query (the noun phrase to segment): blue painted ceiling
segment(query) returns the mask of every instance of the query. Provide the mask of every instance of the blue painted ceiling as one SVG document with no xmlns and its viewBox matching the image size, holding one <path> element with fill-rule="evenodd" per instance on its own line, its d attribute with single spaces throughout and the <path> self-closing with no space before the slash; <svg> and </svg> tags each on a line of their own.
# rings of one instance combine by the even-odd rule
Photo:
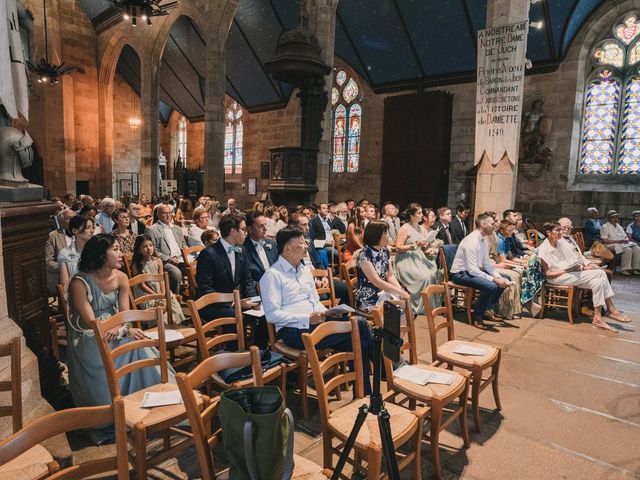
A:
<svg viewBox="0 0 640 480">
<path fill-rule="evenodd" d="M 440 84 L 473 81 L 476 64 L 476 31 L 485 27 L 486 0 L 340 0 L 337 14 L 335 54 L 356 70 L 376 92 L 395 91 Z M 278 37 L 283 30 L 294 28 L 298 25 L 298 2 L 294 0 L 241 0 L 227 39 L 226 92 L 251 112 L 283 107 L 292 93 L 292 86 L 272 79 L 263 65 L 274 55 Z M 172 110 L 178 110 L 191 120 L 202 119 L 204 114 L 204 39 L 192 21 L 183 17 L 175 25 L 166 44 L 160 70 L 160 116 L 165 123 Z M 553 70 L 563 59 L 574 37 L 587 19 L 605 0 L 541 0 L 531 6 L 530 21 L 544 21 L 544 27 L 540 29 L 530 28 L 527 57 L 535 64 L 532 73 Z M 140 83 L 139 60 L 133 49 L 124 49 L 117 69 L 138 93 Z M 105 0 L 78 0 L 81 6 L 97 27 L 113 14 Z M 148 28 L 143 24 L 136 28 Z"/>
</svg>

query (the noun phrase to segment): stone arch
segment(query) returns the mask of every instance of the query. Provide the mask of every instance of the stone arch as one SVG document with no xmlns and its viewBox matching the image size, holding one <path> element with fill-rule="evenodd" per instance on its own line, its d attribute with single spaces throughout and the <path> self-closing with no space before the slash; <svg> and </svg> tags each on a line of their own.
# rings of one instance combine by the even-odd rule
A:
<svg viewBox="0 0 640 480">
<path fill-rule="evenodd" d="M 561 66 L 560 71 L 567 70 L 573 65 L 578 65 L 574 74 L 567 77 L 575 83 L 575 99 L 573 113 L 573 123 L 571 133 L 568 167 L 568 188 L 575 190 L 584 190 L 591 191 L 595 190 L 628 192 L 632 189 L 637 189 L 628 184 L 607 184 L 602 187 L 595 184 L 589 184 L 581 185 L 575 182 L 581 141 L 581 131 L 582 125 L 581 120 L 584 104 L 584 93 L 590 66 L 589 54 L 593 46 L 605 31 L 609 29 L 616 19 L 628 11 L 634 9 L 640 9 L 640 0 L 612 0 L 602 4 L 582 26 L 571 43 L 566 57 Z"/>
<path fill-rule="evenodd" d="M 114 76 L 119 58 L 123 48 L 127 45 L 134 50 L 140 59 L 142 59 L 140 52 L 136 49 L 134 41 L 122 32 L 117 32 L 114 36 L 110 38 L 105 48 L 100 61 L 98 77 L 99 87 L 106 88 L 105 94 L 110 95 Z"/>
</svg>

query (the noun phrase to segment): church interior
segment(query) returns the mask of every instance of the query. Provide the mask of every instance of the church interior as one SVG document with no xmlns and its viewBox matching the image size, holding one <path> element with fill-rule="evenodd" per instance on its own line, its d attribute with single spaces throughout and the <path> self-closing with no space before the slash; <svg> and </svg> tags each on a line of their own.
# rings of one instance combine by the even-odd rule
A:
<svg viewBox="0 0 640 480">
<path fill-rule="evenodd" d="M 640 332 L 640 0 L 1 0 L 0 5 L 0 355 L 0 478 L 232 478 L 263 479 L 296 478 L 631 479 L 640 477 Z M 250 393 L 255 403 L 278 400 L 278 409 L 259 416 L 243 403 Z M 351 445 L 348 438 L 357 416 L 364 423 Z M 395 338 L 401 338 L 398 358 L 391 359 Z"/>
</svg>

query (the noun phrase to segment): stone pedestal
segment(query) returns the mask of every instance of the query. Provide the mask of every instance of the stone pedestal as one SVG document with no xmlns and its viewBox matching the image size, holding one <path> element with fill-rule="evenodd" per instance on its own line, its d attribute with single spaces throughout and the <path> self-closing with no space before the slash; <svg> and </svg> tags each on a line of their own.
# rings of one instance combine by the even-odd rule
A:
<svg viewBox="0 0 640 480">
<path fill-rule="evenodd" d="M 27 424 L 35 419 L 53 412 L 53 407 L 41 396 L 40 379 L 45 374 L 45 383 L 58 382 L 57 364 L 53 363 L 54 369 L 43 369 L 43 365 L 51 364 L 52 358 L 47 353 L 41 339 L 45 332 L 48 339 L 48 329 L 40 325 L 37 331 L 26 335 L 32 338 L 31 342 L 27 342 L 22 330 L 10 315 L 19 320 L 25 329 L 30 329 L 45 318 L 48 325 L 46 278 L 44 264 L 44 244 L 48 232 L 46 220 L 54 209 L 49 202 L 33 202 L 29 204 L 0 204 L 0 212 L 1 242 L 3 246 L 9 241 L 9 247 L 0 249 L 0 262 L 6 275 L 0 275 L 0 343 L 6 343 L 16 337 L 22 337 L 21 359 L 23 424 Z M 65 436 L 61 435 L 48 441 L 44 445 L 53 456 L 61 458 L 69 457 L 71 452 Z M 0 359 L 0 381 L 11 379 L 10 362 L 9 357 Z M 12 433 L 11 417 L 1 417 L 0 422 L 0 440 Z M 7 405 L 10 401 L 9 393 L 2 393 L 0 397 L 0 405 Z M 38 357 L 28 346 L 33 340 Z M 24 301 L 27 297 L 33 300 L 26 309 Z M 22 279 L 19 283 L 14 282 L 16 278 Z"/>
</svg>

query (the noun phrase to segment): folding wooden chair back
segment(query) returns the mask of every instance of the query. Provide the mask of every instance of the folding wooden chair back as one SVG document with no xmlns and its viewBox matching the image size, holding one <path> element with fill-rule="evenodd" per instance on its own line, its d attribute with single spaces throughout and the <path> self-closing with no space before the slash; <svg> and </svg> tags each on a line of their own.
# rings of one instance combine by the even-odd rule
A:
<svg viewBox="0 0 640 480">
<path fill-rule="evenodd" d="M 538 230 L 534 229 L 529 229 L 526 231 L 527 241 L 534 247 L 538 247 L 540 243 L 540 233 Z"/>
<path fill-rule="evenodd" d="M 331 321 L 320 324 L 310 333 L 303 333 L 302 337 L 313 375 L 320 405 L 324 468 L 332 468 L 334 454 L 339 455 L 349 434 L 360 407 L 364 404 L 368 404 L 369 400 L 364 398 L 362 364 L 362 358 L 358 322 L 353 317 L 349 322 L 341 321 Z M 413 440 L 412 447 L 408 453 L 401 454 L 397 465 L 401 471 L 413 462 L 413 478 L 421 479 L 420 453 L 422 421 L 416 413 L 388 402 L 385 406 L 390 416 L 390 424 L 394 447 L 399 447 Z M 362 458 L 367 460 L 367 479 L 379 479 L 382 469 L 382 447 L 376 419 L 372 416 L 367 419 L 354 444 L 355 460 L 348 459 L 357 469 Z M 332 354 L 321 361 L 318 354 L 317 345 L 328 336 L 337 334 L 350 334 L 354 352 L 341 352 Z M 341 385 L 355 384 L 354 401 L 333 411 L 330 410 L 328 395 L 332 390 L 339 390 Z M 355 371 L 349 371 L 346 367 L 349 362 L 353 362 Z M 339 439 L 339 446 L 333 447 L 333 438 Z M 345 367 L 337 373 L 335 367 L 340 364 Z M 330 379 L 324 377 L 331 372 Z"/>
<path fill-rule="evenodd" d="M 333 275 L 331 269 L 313 269 L 311 272 L 314 279 L 328 278 L 328 283 L 327 287 L 317 287 L 317 293 L 322 297 L 326 298 L 320 301 L 325 307 L 329 308 L 333 307 L 337 305 L 333 280 Z"/>
<path fill-rule="evenodd" d="M 161 274 L 141 274 L 129 279 L 129 297 L 133 308 L 139 310 L 143 308 L 145 304 L 151 305 L 153 309 L 157 306 L 162 306 L 166 314 L 167 322 L 165 329 L 176 330 L 183 338 L 167 342 L 167 348 L 170 354 L 171 364 L 176 368 L 183 365 L 188 364 L 196 360 L 196 328 L 183 326 L 175 323 L 171 306 L 172 302 L 172 293 L 170 288 L 168 271 Z M 135 295 L 137 289 L 141 289 L 142 285 L 149 286 L 149 284 L 157 285 L 156 289 L 156 293 L 145 293 L 137 297 Z M 178 354 L 176 350 L 183 346 L 182 351 Z M 152 327 L 149 331 L 154 331 L 157 329 Z"/>
<path fill-rule="evenodd" d="M 125 253 L 123 256 L 123 264 L 125 271 L 125 272 L 129 278 L 133 278 L 133 270 L 132 266 L 133 262 L 133 253 L 128 252 L 130 253 Z"/>
<path fill-rule="evenodd" d="M 105 370 L 107 381 L 112 397 L 116 398 L 121 395 L 119 379 L 142 368 L 157 367 L 160 373 L 160 383 L 129 394 L 123 397 L 126 406 L 125 413 L 129 439 L 135 453 L 129 458 L 135 468 L 138 478 L 145 479 L 147 468 L 156 465 L 189 446 L 192 440 L 191 433 L 180 429 L 175 426 L 186 419 L 186 412 L 183 405 L 160 406 L 145 410 L 139 406 L 146 393 L 171 392 L 177 390 L 177 386 L 168 382 L 168 364 L 162 308 L 158 307 L 154 310 L 139 311 L 135 310 L 120 312 L 107 319 L 93 322 L 93 327 Z M 157 339 L 131 340 L 118 346 L 112 350 L 105 338 L 105 333 L 109 330 L 120 327 L 127 323 L 136 324 L 144 324 L 155 322 L 157 330 Z M 159 353 L 157 357 L 148 357 L 129 362 L 116 370 L 115 359 L 128 352 L 155 346 Z M 147 438 L 155 434 L 161 434 L 164 440 L 162 449 L 153 451 L 152 456 L 147 457 Z M 178 434 L 184 440 L 171 444 L 170 433 Z"/>
<path fill-rule="evenodd" d="M 417 403 L 428 406 L 420 411 L 423 418 L 430 414 L 430 432 L 425 432 L 424 437 L 430 445 L 433 457 L 434 467 L 437 478 L 442 478 L 439 444 L 439 436 L 454 420 L 459 419 L 465 448 L 469 447 L 469 441 L 466 416 L 469 381 L 466 373 L 462 374 L 430 365 L 418 364 L 417 357 L 417 345 L 415 331 L 415 324 L 411 305 L 409 300 L 391 302 L 403 309 L 407 324 L 401 326 L 401 336 L 406 338 L 401 348 L 401 352 L 409 354 L 408 363 L 421 370 L 437 373 L 444 373 L 455 376 L 450 385 L 429 383 L 423 386 L 393 376 L 393 365 L 390 359 L 385 356 L 384 363 L 386 374 L 387 390 L 392 393 L 391 397 L 396 404 L 401 405 L 408 403 L 408 407 L 412 410 L 416 409 Z M 372 310 L 373 321 L 376 327 L 382 327 L 384 315 L 384 305 L 380 305 Z M 458 404 L 450 409 L 446 406 L 457 400 Z"/>
<path fill-rule="evenodd" d="M 346 243 L 346 234 L 333 233 L 334 246 L 333 247 L 338 253 L 335 259 L 332 258 L 332 266 L 339 276 L 342 276 L 343 254 L 345 249 Z M 347 281 L 343 277 L 342 280 Z"/>
<path fill-rule="evenodd" d="M 574 232 L 572 235 L 576 242 L 582 254 L 583 253 L 584 253 L 586 249 L 585 243 L 584 236 L 583 232 Z"/>
<path fill-rule="evenodd" d="M 433 363 L 438 366 L 444 364 L 450 367 L 458 367 L 471 373 L 471 401 L 475 426 L 479 433 L 481 429 L 480 424 L 479 394 L 488 386 L 492 387 L 497 410 L 501 411 L 501 406 L 498 387 L 498 380 L 502 348 L 478 343 L 456 340 L 454 330 L 454 321 L 448 284 L 441 285 L 430 285 L 422 294 L 427 316 Z M 485 353 L 481 355 L 468 355 L 455 352 L 459 346 L 465 346 L 477 349 L 483 349 Z M 444 296 L 445 302 L 443 307 L 433 308 L 430 301 L 437 296 Z M 438 346 L 437 335 L 440 330 L 447 328 L 447 341 Z M 483 373 L 490 370 L 489 375 L 483 379 Z"/>
<path fill-rule="evenodd" d="M 66 326 L 69 319 L 69 311 L 66 292 L 64 287 L 59 283 L 56 288 L 57 292 L 58 306 L 58 314 L 50 317 L 51 338 L 52 352 L 56 359 L 60 360 L 59 345 L 67 345 L 67 339 Z"/>
<path fill-rule="evenodd" d="M 182 254 L 186 268 L 186 274 L 188 285 L 188 298 L 195 299 L 197 289 L 196 274 L 197 261 L 194 257 L 194 254 L 197 254 L 202 251 L 205 247 L 200 245 L 189 247 L 182 248 Z"/>
<path fill-rule="evenodd" d="M 466 311 L 468 324 L 472 324 L 472 313 L 471 309 L 475 293 L 474 288 L 457 284 L 449 279 L 449 272 L 445 253 L 443 248 L 440 248 L 439 253 L 439 260 L 443 275 L 443 282 L 447 284 L 449 288 L 448 292 L 452 297 L 452 306 Z"/>
<path fill-rule="evenodd" d="M 552 285 L 548 283 L 545 283 L 541 292 L 541 310 L 540 315 L 543 319 L 547 308 L 559 308 L 567 311 L 568 318 L 570 325 L 574 325 L 573 316 L 573 311 L 577 304 L 578 297 L 574 286 L 570 286 Z"/>
<path fill-rule="evenodd" d="M 234 290 L 233 293 L 209 293 L 196 300 L 189 300 L 187 303 L 196 332 L 200 360 L 204 360 L 210 356 L 211 352 L 227 342 L 237 342 L 239 352 L 245 350 L 243 319 L 240 302 L 240 294 L 238 290 Z M 234 317 L 222 317 L 203 323 L 201 318 L 200 311 L 206 307 L 218 303 L 233 303 Z M 226 325 L 235 325 L 236 329 L 236 333 L 217 333 L 213 331 L 221 328 Z"/>
<path fill-rule="evenodd" d="M 52 459 L 40 478 L 63 479 L 80 479 L 107 472 L 116 471 L 118 480 L 125 480 L 129 478 L 127 455 L 127 446 L 124 401 L 120 398 L 115 398 L 113 405 L 91 407 L 73 408 L 55 412 L 35 420 L 16 433 L 0 442 L 0 478 L 25 478 L 25 461 L 34 461 L 33 451 L 44 450 L 40 443 L 57 435 L 76 430 L 97 428 L 106 425 L 113 424 L 115 429 L 116 449 L 113 455 L 80 463 L 60 470 L 60 465 Z M 31 463 L 30 469 L 33 473 L 39 465 Z M 21 472 L 16 476 L 17 471 Z"/>
<path fill-rule="evenodd" d="M 0 417 L 11 416 L 13 429 L 14 433 L 22 428 L 22 395 L 21 372 L 21 341 L 20 337 L 15 337 L 7 344 L 0 344 L 0 357 L 10 357 L 11 379 L 0 382 L 0 392 L 11 392 L 11 405 L 7 406 L 0 406 Z"/>
</svg>

